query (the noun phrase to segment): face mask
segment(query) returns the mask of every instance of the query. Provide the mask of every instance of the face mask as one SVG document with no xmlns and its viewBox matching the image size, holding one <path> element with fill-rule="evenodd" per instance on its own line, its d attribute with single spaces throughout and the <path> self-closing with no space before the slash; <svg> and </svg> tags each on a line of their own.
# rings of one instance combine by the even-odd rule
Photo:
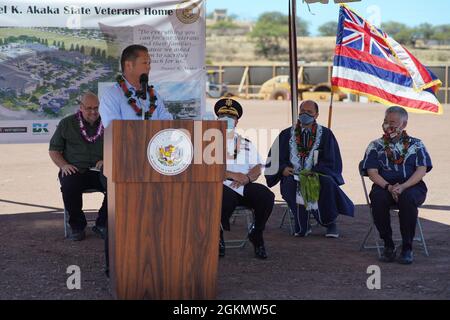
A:
<svg viewBox="0 0 450 320">
<path fill-rule="evenodd" d="M 315 121 L 314 117 L 306 113 L 303 113 L 299 115 L 299 120 L 302 125 L 309 125 Z"/>
<path fill-rule="evenodd" d="M 233 130 L 235 127 L 235 120 L 233 118 L 227 117 L 223 117 L 221 118 L 220 119 L 220 120 L 228 122 L 227 123 L 227 130 Z"/>
<path fill-rule="evenodd" d="M 396 138 L 402 131 L 400 128 L 391 127 L 389 124 L 383 124 L 382 127 L 384 132 L 392 139 Z"/>
</svg>

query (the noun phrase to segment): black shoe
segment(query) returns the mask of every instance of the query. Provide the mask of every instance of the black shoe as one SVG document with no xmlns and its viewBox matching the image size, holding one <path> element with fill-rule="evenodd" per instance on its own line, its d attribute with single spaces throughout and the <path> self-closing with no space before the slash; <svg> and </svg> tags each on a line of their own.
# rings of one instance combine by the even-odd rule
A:
<svg viewBox="0 0 450 320">
<path fill-rule="evenodd" d="M 224 257 L 225 255 L 225 249 L 226 249 L 223 233 L 222 229 L 220 232 L 219 247 L 219 257 Z"/>
<path fill-rule="evenodd" d="M 262 236 L 262 234 L 258 237 L 254 231 L 254 228 L 248 235 L 249 241 L 253 244 L 254 248 L 255 256 L 260 259 L 266 259 L 267 255 Z"/>
<path fill-rule="evenodd" d="M 413 260 L 413 254 L 412 250 L 402 250 L 402 251 L 399 257 L 398 258 L 398 263 L 403 264 L 412 264 Z"/>
<path fill-rule="evenodd" d="M 306 237 L 310 234 L 312 233 L 312 228 L 309 226 L 307 230 L 304 232 L 295 232 L 294 235 L 296 237 Z"/>
<path fill-rule="evenodd" d="M 330 238 L 338 238 L 339 236 L 339 234 L 336 223 L 331 223 L 331 224 L 327 226 L 327 228 L 326 232 L 325 237 Z"/>
<path fill-rule="evenodd" d="M 73 230 L 71 231 L 70 240 L 75 241 L 83 241 L 81 240 L 85 239 L 85 233 L 84 229 L 82 230 Z"/>
<path fill-rule="evenodd" d="M 219 257 L 224 257 L 225 255 L 225 243 L 223 239 L 220 239 L 219 244 Z"/>
<path fill-rule="evenodd" d="M 106 227 L 102 226 L 93 225 L 92 230 L 95 234 L 99 235 L 102 239 L 105 239 L 106 235 Z"/>
<path fill-rule="evenodd" d="M 383 262 L 392 262 L 395 260 L 396 254 L 396 249 L 391 247 L 384 247 L 384 249 L 382 255 L 379 260 Z"/>
</svg>

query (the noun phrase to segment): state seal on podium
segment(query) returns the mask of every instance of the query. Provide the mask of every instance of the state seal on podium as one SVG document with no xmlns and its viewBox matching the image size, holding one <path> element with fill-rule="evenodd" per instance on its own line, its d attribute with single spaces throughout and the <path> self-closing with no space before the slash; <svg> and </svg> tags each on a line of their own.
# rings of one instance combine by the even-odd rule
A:
<svg viewBox="0 0 450 320">
<path fill-rule="evenodd" d="M 160 131 L 152 137 L 148 145 L 147 152 L 148 161 L 155 171 L 161 174 L 170 176 L 179 174 L 186 170 L 192 162 L 193 154 L 193 146 L 190 138 L 187 134 L 180 130 L 174 129 L 166 129 Z"/>
</svg>

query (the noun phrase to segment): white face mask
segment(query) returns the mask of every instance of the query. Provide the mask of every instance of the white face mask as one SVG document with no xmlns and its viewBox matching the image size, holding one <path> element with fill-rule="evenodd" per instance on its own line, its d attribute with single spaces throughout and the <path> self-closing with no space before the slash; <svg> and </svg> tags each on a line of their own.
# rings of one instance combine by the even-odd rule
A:
<svg viewBox="0 0 450 320">
<path fill-rule="evenodd" d="M 402 131 L 402 129 L 400 128 L 391 127 L 389 124 L 385 123 L 382 126 L 384 132 L 388 134 L 391 140 L 392 139 L 393 139 L 399 135 Z"/>
<path fill-rule="evenodd" d="M 230 117 L 225 116 L 220 118 L 219 119 L 219 120 L 226 121 L 227 123 L 227 131 L 229 131 L 234 130 L 235 126 L 235 119 L 234 119 Z"/>
</svg>

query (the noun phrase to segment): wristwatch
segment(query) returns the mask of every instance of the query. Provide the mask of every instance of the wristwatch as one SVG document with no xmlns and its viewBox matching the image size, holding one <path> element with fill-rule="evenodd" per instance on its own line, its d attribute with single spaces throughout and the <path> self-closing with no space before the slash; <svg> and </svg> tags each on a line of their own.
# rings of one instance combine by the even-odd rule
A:
<svg viewBox="0 0 450 320">
<path fill-rule="evenodd" d="M 388 190 L 388 189 L 390 185 L 391 184 L 387 183 L 384 188 L 384 190 Z"/>
</svg>

